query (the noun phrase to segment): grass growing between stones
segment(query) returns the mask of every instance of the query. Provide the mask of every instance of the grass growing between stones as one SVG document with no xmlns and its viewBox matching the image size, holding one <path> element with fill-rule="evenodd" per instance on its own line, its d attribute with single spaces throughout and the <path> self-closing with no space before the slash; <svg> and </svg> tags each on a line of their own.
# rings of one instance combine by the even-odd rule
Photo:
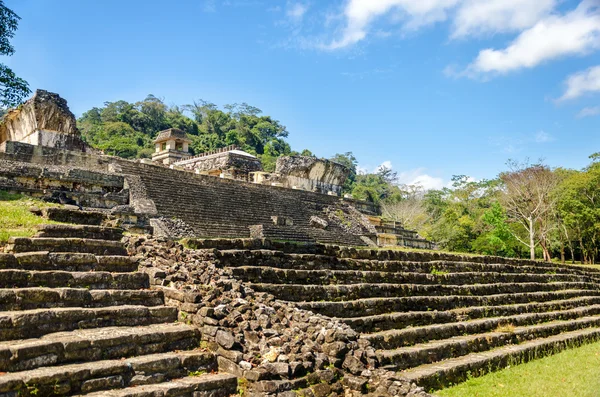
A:
<svg viewBox="0 0 600 397">
<path fill-rule="evenodd" d="M 40 200 L 35 200 L 19 194 L 11 194 L 0 190 L 0 247 L 6 244 L 10 237 L 30 237 L 35 234 L 37 225 L 55 223 L 44 218 L 35 215 L 28 210 L 31 206 L 43 207 L 53 206 L 52 204 L 46 203 Z"/>
<path fill-rule="evenodd" d="M 600 341 L 592 344 L 586 345 L 524 364 L 512 367 L 477 378 L 472 378 L 462 384 L 436 392 L 435 396 L 444 397 L 550 397 L 558 396 L 581 397 L 594 397 L 600 395 Z"/>
</svg>

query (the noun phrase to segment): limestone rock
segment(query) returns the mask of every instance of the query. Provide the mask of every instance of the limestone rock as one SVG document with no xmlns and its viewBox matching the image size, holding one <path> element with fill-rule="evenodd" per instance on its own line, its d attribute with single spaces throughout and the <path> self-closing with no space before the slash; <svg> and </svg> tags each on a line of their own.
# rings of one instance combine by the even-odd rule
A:
<svg viewBox="0 0 600 397">
<path fill-rule="evenodd" d="M 46 146 L 75 151 L 85 151 L 86 147 L 77 128 L 75 115 L 69 110 L 66 101 L 57 94 L 42 90 L 37 90 L 33 96 L 21 106 L 8 112 L 0 124 L 0 142 L 11 141 L 16 141 L 33 145 Z"/>
<path fill-rule="evenodd" d="M 329 226 L 328 222 L 321 218 L 317 216 L 311 216 L 310 221 L 310 225 L 313 227 L 321 229 L 325 229 Z"/>
</svg>

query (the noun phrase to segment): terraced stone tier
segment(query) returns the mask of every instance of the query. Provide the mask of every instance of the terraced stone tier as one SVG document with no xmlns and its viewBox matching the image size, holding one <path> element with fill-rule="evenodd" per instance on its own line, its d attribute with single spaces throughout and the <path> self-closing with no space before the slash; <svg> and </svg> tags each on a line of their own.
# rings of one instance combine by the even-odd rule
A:
<svg viewBox="0 0 600 397">
<path fill-rule="evenodd" d="M 199 376 L 185 378 L 163 383 L 125 388 L 127 389 L 112 390 L 85 394 L 86 397 L 153 397 L 176 396 L 189 396 L 187 395 L 206 397 L 226 397 L 237 394 L 237 381 L 236 377 L 226 374 L 208 374 Z"/>
<path fill-rule="evenodd" d="M 565 310 L 599 304 L 600 296 L 582 296 L 569 299 L 492 306 L 474 306 L 440 311 L 436 310 L 428 311 L 414 311 L 391 313 L 369 316 L 349 318 L 341 318 L 341 320 L 349 325 L 359 332 L 367 333 L 398 329 L 408 327 L 409 331 L 415 327 L 433 325 L 441 326 L 445 324 L 491 317 L 506 318 L 514 319 L 514 316 Z M 410 340 L 410 335 L 404 335 Z"/>
<path fill-rule="evenodd" d="M 153 354 L 138 356 L 122 360 L 107 360 L 38 368 L 31 370 L 6 374 L 0 377 L 0 393 L 17 393 L 21 396 L 50 395 L 72 395 L 81 393 L 85 394 L 99 391 L 159 383 L 188 376 L 189 373 L 202 371 L 208 372 L 214 369 L 214 358 L 212 354 L 200 351 L 185 351 Z"/>
<path fill-rule="evenodd" d="M 478 257 L 469 262 L 463 257 L 434 253 L 428 254 L 345 249 L 333 247 L 310 253 L 285 253 L 269 249 L 249 250 L 231 249 L 217 252 L 218 261 L 237 278 L 250 284 L 256 291 L 267 292 L 282 300 L 296 302 L 297 307 L 339 319 L 349 325 L 376 349 L 378 364 L 428 388 L 434 389 L 464 380 L 469 373 L 475 375 L 557 351 L 566 347 L 600 339 L 600 273 L 582 268 L 541 262 L 498 259 L 498 264 L 488 258 Z M 419 258 L 436 260 L 414 260 Z"/>
<path fill-rule="evenodd" d="M 149 288 L 150 284 L 148 275 L 140 272 L 121 273 L 95 272 L 42 271 L 6 269 L 0 271 L 0 288 L 7 288 L 48 287 L 58 288 L 65 286 L 75 288 L 98 289 L 140 289 Z"/>
<path fill-rule="evenodd" d="M 282 300 L 293 301 L 321 301 L 325 300 L 342 301 L 375 297 L 388 297 L 393 298 L 419 295 L 424 296 L 445 296 L 449 295 L 470 296 L 497 294 L 514 294 L 528 292 L 553 291 L 572 289 L 587 289 L 592 290 L 597 288 L 597 284 L 582 282 L 567 282 L 531 283 L 501 283 L 465 285 L 381 284 L 370 284 L 366 283 L 345 285 L 262 284 L 251 284 L 256 291 L 270 293 Z"/>
<path fill-rule="evenodd" d="M 61 207 L 55 208 L 45 208 L 43 211 L 44 216 L 50 220 L 63 223 L 68 223 L 80 225 L 91 225 L 100 226 L 105 219 L 105 215 L 101 212 L 87 211 Z"/>
<path fill-rule="evenodd" d="M 183 324 L 156 324 L 142 327 L 111 327 L 75 330 L 71 332 L 64 332 L 49 334 L 37 339 L 31 339 L 16 341 L 0 342 L 0 372 L 11 372 L 29 370 L 44 366 L 71 363 L 115 359 L 180 350 L 196 349 L 200 341 L 200 335 L 197 328 Z"/>
<path fill-rule="evenodd" d="M 18 238 L 10 238 L 6 249 L 10 252 L 17 253 L 41 251 L 56 252 L 67 252 L 90 253 L 96 255 L 115 255 L 126 256 L 127 252 L 120 242 L 109 240 L 86 239 L 76 238 L 27 238 L 22 237 Z"/>
<path fill-rule="evenodd" d="M 34 270 L 58 270 L 75 272 L 80 271 L 131 272 L 138 270 L 138 258 L 125 256 L 105 256 L 86 253 L 58 252 L 39 251 L 35 252 L 28 252 L 13 254 L 4 254 L 0 253 L 0 269 L 11 269 Z"/>
<path fill-rule="evenodd" d="M 68 396 L 80 394 L 139 396 L 228 396 L 236 392 L 237 378 L 226 374 L 193 376 L 213 372 L 218 368 L 216 356 L 199 350 L 200 334 L 197 328 L 177 322 L 178 308 L 165 305 L 163 290 L 150 290 L 149 275 L 138 271 L 137 258 L 129 258 L 121 241 L 122 230 L 92 225 L 103 218 L 94 213 L 70 210 L 53 213 L 60 220 L 86 218 L 91 225 L 51 225 L 40 227 L 38 237 L 10 239 L 9 254 L 0 254 L 0 397 L 30 396 Z"/>
<path fill-rule="evenodd" d="M 38 231 L 35 237 L 54 238 L 80 238 L 89 239 L 110 240 L 119 241 L 123 236 L 123 229 L 88 225 L 73 225 L 51 224 L 46 225 L 40 225 L 37 227 Z"/>
<path fill-rule="evenodd" d="M 107 289 L 97 290 L 78 288 L 53 288 L 33 287 L 31 288 L 20 288 L 0 289 L 0 311 L 29 310 L 47 308 L 61 308 L 70 307 L 95 308 L 112 306 L 133 305 L 153 307 L 164 304 L 164 297 L 162 291 L 154 290 L 128 290 L 124 289 L 114 290 Z"/>
<path fill-rule="evenodd" d="M 301 284 L 320 284 L 324 285 L 339 284 L 354 284 L 367 283 L 378 284 L 382 283 L 403 284 L 445 284 L 449 285 L 499 283 L 552 282 L 596 282 L 595 278 L 588 275 L 572 274 L 542 274 L 536 273 L 474 272 L 447 273 L 437 272 L 432 274 L 409 272 L 390 272 L 343 270 L 296 270 L 280 269 L 271 267 L 243 266 L 231 268 L 234 276 L 246 281 L 256 283 Z"/>
<path fill-rule="evenodd" d="M 555 335 L 545 338 L 532 340 L 518 345 L 509 345 L 488 351 L 476 353 L 414 368 L 401 373 L 405 380 L 414 382 L 428 389 L 437 389 L 466 380 L 468 376 L 479 376 L 495 370 L 504 368 L 509 365 L 513 365 L 556 353 L 565 349 L 600 340 L 600 328 L 589 328 Z"/>
<path fill-rule="evenodd" d="M 138 326 L 165 323 L 171 323 L 177 320 L 177 308 L 162 306 L 151 307 L 128 305 L 126 306 L 115 306 L 95 308 L 83 308 L 77 307 L 40 309 L 17 311 L 8 311 L 0 312 L 0 341 L 38 337 L 50 333 L 74 330 L 114 326 Z"/>
</svg>

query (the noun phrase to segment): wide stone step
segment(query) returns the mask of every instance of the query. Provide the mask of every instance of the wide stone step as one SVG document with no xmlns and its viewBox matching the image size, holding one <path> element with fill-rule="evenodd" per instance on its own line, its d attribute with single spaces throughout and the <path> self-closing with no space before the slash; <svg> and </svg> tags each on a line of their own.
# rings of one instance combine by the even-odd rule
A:
<svg viewBox="0 0 600 397">
<path fill-rule="evenodd" d="M 118 241 L 89 239 L 71 238 L 26 238 L 21 237 L 17 238 L 10 238 L 8 243 L 7 250 L 14 253 L 39 251 L 60 252 L 90 253 L 97 255 L 127 255 L 127 252 L 122 243 Z"/>
<path fill-rule="evenodd" d="M 66 253 L 41 251 L 12 254 L 0 254 L 0 269 L 46 270 L 81 271 L 129 272 L 136 271 L 138 267 L 138 258 L 126 256 L 104 256 L 87 253 Z"/>
<path fill-rule="evenodd" d="M 552 291 L 570 289 L 598 289 L 597 284 L 581 282 L 555 282 L 553 283 L 496 283 L 473 285 L 431 285 L 409 284 L 371 284 L 367 283 L 342 285 L 265 284 L 261 283 L 251 284 L 256 291 L 270 293 L 282 300 L 299 302 L 306 301 L 344 301 L 357 299 L 381 297 L 404 297 L 421 295 L 436 296 L 444 297 L 449 295 L 470 296 L 497 294 L 512 294 L 529 292 Z"/>
<path fill-rule="evenodd" d="M 448 339 L 429 342 L 399 349 L 378 351 L 377 355 L 381 365 L 388 369 L 397 371 L 419 366 L 465 355 L 490 350 L 501 346 L 513 344 L 517 345 L 525 341 L 552 336 L 565 332 L 569 332 L 581 329 L 600 326 L 600 317 L 592 316 L 569 321 L 558 321 L 546 324 L 542 324 L 526 327 L 519 327 L 507 332 L 498 331 L 474 335 L 461 336 Z"/>
<path fill-rule="evenodd" d="M 318 284 L 325 285 L 338 284 L 381 283 L 404 284 L 436 284 L 459 285 L 496 283 L 555 282 L 561 281 L 584 282 L 594 282 L 591 277 L 569 274 L 531 274 L 527 273 L 467 272 L 446 274 L 442 273 L 426 274 L 422 273 L 361 271 L 335 270 L 295 270 L 281 269 L 270 267 L 245 266 L 228 268 L 234 276 L 248 282 L 282 284 Z"/>
<path fill-rule="evenodd" d="M 122 273 L 96 272 L 41 271 L 25 270 L 17 270 L 10 269 L 6 270 L 0 270 L 0 288 L 23 288 L 39 286 L 56 288 L 65 287 L 93 289 L 140 289 L 149 288 L 150 283 L 148 275 L 142 272 Z"/>
<path fill-rule="evenodd" d="M 54 308 L 17 311 L 8 311 L 0 312 L 0 340 L 7 341 L 7 340 L 24 339 L 39 337 L 46 334 L 81 329 L 115 326 L 140 326 L 153 324 L 174 322 L 177 318 L 177 308 L 164 306 L 148 307 L 136 305 L 119 306 L 96 308 Z"/>
<path fill-rule="evenodd" d="M 120 241 L 123 236 L 123 230 L 119 228 L 104 227 L 100 226 L 84 225 L 47 224 L 49 225 L 40 225 L 37 227 L 38 231 L 35 237 L 50 238 L 76 238 L 95 239 Z"/>
<path fill-rule="evenodd" d="M 501 369 L 519 362 L 526 362 L 538 358 L 557 353 L 565 349 L 594 342 L 600 339 L 600 328 L 591 328 L 564 333 L 515 345 L 511 345 L 484 352 L 475 353 L 413 368 L 400 373 L 401 377 L 408 381 L 414 382 L 428 390 L 434 390 L 465 381 L 469 377 L 475 377 L 483 375 L 489 372 Z"/>
<path fill-rule="evenodd" d="M 456 295 L 436 296 L 421 296 L 359 299 L 347 301 L 336 301 L 302 302 L 297 304 L 301 309 L 311 310 L 330 317 L 338 317 L 342 315 L 346 318 L 378 315 L 386 313 L 419 311 L 417 312 L 438 311 L 444 311 L 461 308 L 468 308 L 474 306 L 486 306 L 507 305 L 534 302 L 542 302 L 588 296 L 600 296 L 600 291 L 595 290 L 568 290 L 499 294 L 480 296 L 460 296 Z"/>
<path fill-rule="evenodd" d="M 516 327 L 521 327 L 561 320 L 570 320 L 588 316 L 595 316 L 600 314 L 600 304 L 582 307 L 577 307 L 573 309 L 538 313 L 527 313 L 504 317 L 494 317 L 475 320 L 425 326 L 418 326 L 360 335 L 369 341 L 375 349 L 394 349 L 405 346 L 409 346 L 429 341 L 490 332 L 504 325 L 509 324 Z"/>
<path fill-rule="evenodd" d="M 85 394 L 85 397 L 149 397 L 182 396 L 217 397 L 227 397 L 237 395 L 237 378 L 232 375 L 219 373 L 217 374 L 207 374 L 199 376 L 191 376 L 167 382 L 150 385 L 131 387 L 124 389 L 111 390 Z"/>
<path fill-rule="evenodd" d="M 0 311 L 29 310 L 47 308 L 80 307 L 89 308 L 128 305 L 153 306 L 159 306 L 164 304 L 164 296 L 162 291 L 156 290 L 112 290 L 108 289 L 98 290 L 92 290 L 81 288 L 52 288 L 34 287 L 32 288 L 18 288 L 0 289 Z"/>
<path fill-rule="evenodd" d="M 452 261 L 432 261 L 424 262 L 391 260 L 387 261 L 360 259 L 338 258 L 333 256 L 318 254 L 285 253 L 280 251 L 263 249 L 255 250 L 227 249 L 218 251 L 217 256 L 221 264 L 226 267 L 256 266 L 298 270 L 339 270 L 385 272 L 395 273 L 399 272 L 432 274 L 459 273 L 465 272 L 472 273 L 521 273 L 553 275 L 558 274 L 570 274 L 581 275 L 600 279 L 600 274 L 580 268 L 555 264 L 517 265 Z"/>
<path fill-rule="evenodd" d="M 57 207 L 53 208 L 45 208 L 43 211 L 44 216 L 50 220 L 63 223 L 69 223 L 81 225 L 101 225 L 105 219 L 105 215 L 101 212 L 87 211 L 62 207 Z"/>
<path fill-rule="evenodd" d="M 69 363 L 115 359 L 180 350 L 188 350 L 197 348 L 200 341 L 200 334 L 196 327 L 178 323 L 173 324 L 161 324 L 138 327 L 112 327 L 78 330 L 49 334 L 37 339 L 30 339 L 18 341 L 0 342 L 0 372 L 13 372 L 34 369 L 39 367 Z"/>
<path fill-rule="evenodd" d="M 0 392 L 9 395 L 30 396 L 74 395 L 148 384 L 160 383 L 174 379 L 186 377 L 192 372 L 210 372 L 216 368 L 216 360 L 212 354 L 200 351 L 185 351 L 181 352 L 160 353 L 134 357 L 126 359 L 96 361 L 39 368 L 31 370 L 11 373 L 0 375 Z"/>
<path fill-rule="evenodd" d="M 600 296 L 584 296 L 569 299 L 540 302 L 523 303 L 506 305 L 466 307 L 441 311 L 436 310 L 424 311 L 411 311 L 350 318 L 340 318 L 340 320 L 349 325 L 357 332 L 370 333 L 408 327 L 415 327 L 460 322 L 470 320 L 493 317 L 509 316 L 565 310 L 592 305 L 600 304 Z"/>
</svg>

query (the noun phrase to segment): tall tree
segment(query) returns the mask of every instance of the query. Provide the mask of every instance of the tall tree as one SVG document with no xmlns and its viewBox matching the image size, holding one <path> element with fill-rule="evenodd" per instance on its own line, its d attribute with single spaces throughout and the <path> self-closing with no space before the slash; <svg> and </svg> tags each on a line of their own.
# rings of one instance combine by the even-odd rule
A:
<svg viewBox="0 0 600 397">
<path fill-rule="evenodd" d="M 556 203 L 553 193 L 559 182 L 557 177 L 550 168 L 541 163 L 530 165 L 526 162 L 522 164 L 509 159 L 508 166 L 510 170 L 499 175 L 503 185 L 502 201 L 509 219 L 521 227 L 526 233 L 526 239 L 517 233 L 513 236 L 530 249 L 530 259 L 535 260 L 535 249 L 543 235 L 542 231 L 548 219 L 548 215 L 553 209 Z M 546 244 L 542 241 L 545 256 L 549 255 Z"/>
<path fill-rule="evenodd" d="M 12 107 L 20 104 L 25 97 L 31 92 L 26 81 L 16 76 L 12 70 L 4 64 L 0 64 L 0 104 L 5 107 Z M 4 5 L 4 1 L 0 0 L 0 55 L 10 56 L 14 54 L 15 50 L 10 41 L 18 27 L 19 16 Z"/>
</svg>

